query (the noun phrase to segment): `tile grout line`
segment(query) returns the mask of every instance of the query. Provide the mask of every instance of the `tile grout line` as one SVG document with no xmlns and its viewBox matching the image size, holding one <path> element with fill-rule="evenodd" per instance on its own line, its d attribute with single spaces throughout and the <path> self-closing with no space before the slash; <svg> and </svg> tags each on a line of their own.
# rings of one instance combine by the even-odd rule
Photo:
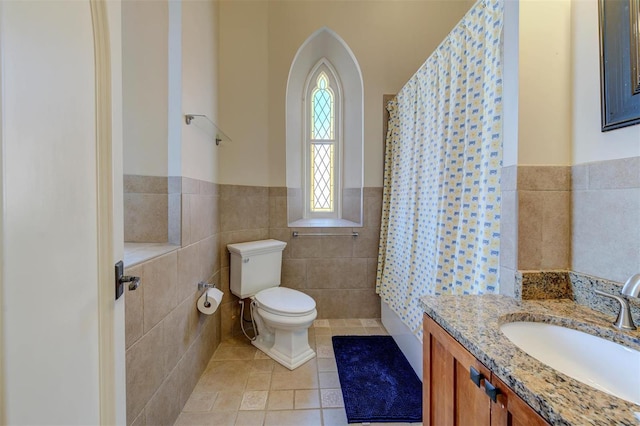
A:
<svg viewBox="0 0 640 426">
<path fill-rule="evenodd" d="M 249 362 L 251 366 L 238 391 L 228 391 L 238 393 L 237 406 L 228 413 L 236 423 L 241 418 L 251 418 L 251 412 L 262 412 L 262 425 L 266 425 L 270 413 L 285 412 L 284 417 L 291 415 L 298 419 L 316 412 L 321 426 L 331 421 L 327 417 L 330 411 L 333 416 L 339 410 L 343 411 L 340 421 L 346 422 L 345 410 L 340 383 L 336 383 L 337 370 L 330 364 L 335 364 L 335 354 L 332 349 L 332 337 L 336 332 L 340 334 L 351 333 L 360 335 L 383 334 L 388 334 L 378 319 L 361 319 L 356 322 L 348 319 L 336 319 L 332 324 L 327 320 L 318 320 L 309 331 L 317 354 L 319 347 L 330 346 L 330 353 L 325 352 L 323 357 L 316 356 L 308 368 L 315 368 L 315 385 L 304 379 L 302 384 L 293 383 L 289 384 L 292 389 L 273 389 L 274 382 L 273 378 L 274 374 L 286 375 L 289 371 L 279 370 L 279 365 L 268 358 L 258 357 L 258 350 L 254 348 L 248 342 L 232 338 L 223 343 L 222 348 L 226 353 L 222 358 L 216 359 L 216 354 L 222 347 L 217 348 L 200 380 L 199 385 L 206 373 L 224 372 L 224 363 L 231 363 L 244 361 Z M 290 391 L 291 395 L 290 408 L 269 409 L 269 404 L 272 400 L 274 391 Z M 264 399 L 264 406 L 260 409 L 252 409 L 246 392 L 265 392 Z M 338 402 L 325 406 L 322 398 L 323 390 L 332 390 L 340 393 Z M 268 386 L 264 390 L 264 385 L 256 379 L 255 389 L 249 390 L 251 377 L 260 374 L 269 374 Z M 208 411 L 202 413 L 212 413 L 220 394 L 223 390 L 216 391 L 207 391 L 199 393 L 214 393 L 215 397 Z M 271 361 L 271 368 L 263 370 L 255 366 L 258 360 Z M 242 349 L 234 351 L 234 347 L 250 348 L 253 356 L 249 357 L 247 352 L 242 356 Z M 301 409 L 296 403 L 296 398 L 301 398 Z M 321 372 L 320 359 L 330 360 L 322 362 L 324 366 Z M 183 407 L 182 413 L 197 413 L 197 410 L 186 412 Z M 317 399 L 317 405 L 312 400 L 314 394 Z M 321 333 L 317 334 L 318 329 L 325 329 Z M 195 388 L 190 398 L 197 393 Z M 215 363 L 219 363 L 219 369 L 215 368 Z M 304 378 L 306 373 L 298 375 Z M 302 391 L 312 391 L 303 393 Z"/>
</svg>

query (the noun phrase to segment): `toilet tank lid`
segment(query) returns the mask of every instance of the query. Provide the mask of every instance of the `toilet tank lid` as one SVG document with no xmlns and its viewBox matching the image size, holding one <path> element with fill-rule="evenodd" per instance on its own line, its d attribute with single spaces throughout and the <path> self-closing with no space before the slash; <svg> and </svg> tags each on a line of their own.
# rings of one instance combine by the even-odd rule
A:
<svg viewBox="0 0 640 426">
<path fill-rule="evenodd" d="M 227 249 L 232 253 L 238 254 L 242 257 L 272 252 L 280 250 L 281 252 L 287 245 L 285 242 L 273 239 L 266 239 L 268 240 L 263 240 L 231 244 L 227 245 Z"/>
</svg>

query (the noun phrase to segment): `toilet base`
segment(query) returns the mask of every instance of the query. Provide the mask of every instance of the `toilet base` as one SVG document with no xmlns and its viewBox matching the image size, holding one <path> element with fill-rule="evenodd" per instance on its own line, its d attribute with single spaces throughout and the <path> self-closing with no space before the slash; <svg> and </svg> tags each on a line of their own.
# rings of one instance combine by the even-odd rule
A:
<svg viewBox="0 0 640 426">
<path fill-rule="evenodd" d="M 316 356 L 315 351 L 309 347 L 292 356 L 286 354 L 263 342 L 256 339 L 251 343 L 257 348 L 263 352 L 271 358 L 290 370 L 293 370 L 302 365 Z"/>
<path fill-rule="evenodd" d="M 315 351 L 309 346 L 308 330 L 317 316 L 317 312 L 315 309 L 306 315 L 295 317 L 276 315 L 258 307 L 252 311 L 258 332 L 256 338 L 251 343 L 271 358 L 287 368 L 293 370 L 316 356 Z"/>
</svg>

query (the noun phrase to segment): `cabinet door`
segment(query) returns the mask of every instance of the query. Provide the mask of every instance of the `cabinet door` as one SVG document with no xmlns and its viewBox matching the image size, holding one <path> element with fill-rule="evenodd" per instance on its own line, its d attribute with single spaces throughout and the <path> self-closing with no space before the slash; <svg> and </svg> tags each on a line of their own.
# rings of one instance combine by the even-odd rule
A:
<svg viewBox="0 0 640 426">
<path fill-rule="evenodd" d="M 428 425 L 440 426 L 457 425 L 463 426 L 468 425 L 480 426 L 490 426 L 490 401 L 483 388 L 484 380 L 489 380 L 491 372 L 445 331 L 429 317 L 424 315 L 423 359 L 423 424 Z M 471 377 L 472 368 L 478 373 L 474 382 Z"/>
<path fill-rule="evenodd" d="M 506 385 L 498 378 L 492 375 L 491 382 L 498 391 L 496 402 L 492 404 L 491 413 L 491 426 L 546 426 L 549 424 Z"/>
</svg>

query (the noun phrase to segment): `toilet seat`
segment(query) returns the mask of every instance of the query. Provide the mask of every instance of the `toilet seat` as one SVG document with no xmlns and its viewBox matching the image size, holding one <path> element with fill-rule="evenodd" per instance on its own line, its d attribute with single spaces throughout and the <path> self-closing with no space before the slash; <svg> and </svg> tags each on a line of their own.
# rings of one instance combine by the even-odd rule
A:
<svg viewBox="0 0 640 426">
<path fill-rule="evenodd" d="M 275 315 L 294 317 L 306 316 L 315 310 L 316 306 L 315 300 L 309 296 L 299 291 L 284 287 L 273 287 L 260 291 L 253 297 L 257 303 L 258 308 Z"/>
</svg>

